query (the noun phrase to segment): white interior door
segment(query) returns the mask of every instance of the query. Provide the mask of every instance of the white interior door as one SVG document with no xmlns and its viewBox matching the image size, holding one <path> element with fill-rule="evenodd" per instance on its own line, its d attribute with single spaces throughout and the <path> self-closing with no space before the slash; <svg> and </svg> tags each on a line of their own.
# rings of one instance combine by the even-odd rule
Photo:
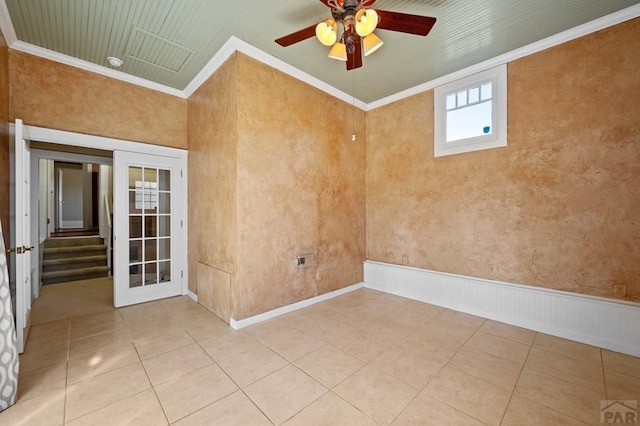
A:
<svg viewBox="0 0 640 426">
<path fill-rule="evenodd" d="M 11 276 L 15 281 L 16 295 L 15 299 L 17 338 L 19 354 L 24 351 L 30 325 L 31 301 L 31 256 L 33 248 L 30 243 L 30 199 L 30 149 L 28 143 L 23 137 L 23 125 L 21 120 L 17 119 L 14 128 L 14 136 L 11 146 L 12 150 L 11 155 L 11 209 L 11 241 L 9 251 L 11 251 Z"/>
<path fill-rule="evenodd" d="M 84 174 L 81 164 L 72 166 L 60 166 L 57 168 L 58 174 L 58 195 L 59 199 L 58 214 L 59 221 L 58 226 L 59 229 L 76 229 L 83 228 L 84 224 L 83 208 L 84 182 L 83 184 Z"/>
<path fill-rule="evenodd" d="M 183 159 L 114 150 L 114 230 L 115 242 L 114 305 L 118 307 L 174 296 L 182 294 L 182 274 L 185 248 L 181 247 L 183 239 L 178 237 L 183 221 L 181 205 L 186 205 L 186 195 L 182 188 L 181 171 L 184 166 Z"/>
</svg>

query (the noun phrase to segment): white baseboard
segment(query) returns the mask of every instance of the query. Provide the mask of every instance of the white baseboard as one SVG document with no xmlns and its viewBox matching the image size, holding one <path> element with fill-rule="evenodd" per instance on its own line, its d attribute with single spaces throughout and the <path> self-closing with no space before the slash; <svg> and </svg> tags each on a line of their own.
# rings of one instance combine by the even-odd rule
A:
<svg viewBox="0 0 640 426">
<path fill-rule="evenodd" d="M 191 299 L 195 302 L 197 303 L 198 302 L 198 298 L 197 294 L 194 293 L 189 290 L 188 289 L 185 295 Z"/>
<path fill-rule="evenodd" d="M 240 320 L 230 319 L 230 326 L 234 329 L 238 330 L 276 317 L 288 313 L 310 306 L 353 291 L 364 287 L 364 283 L 359 283 L 343 288 L 298 302 L 285 306 L 254 316 Z"/>
<path fill-rule="evenodd" d="M 365 287 L 475 315 L 509 324 L 635 356 L 640 356 L 640 303 L 585 295 L 536 287 L 494 281 L 372 261 L 365 261 L 364 266 Z"/>
</svg>

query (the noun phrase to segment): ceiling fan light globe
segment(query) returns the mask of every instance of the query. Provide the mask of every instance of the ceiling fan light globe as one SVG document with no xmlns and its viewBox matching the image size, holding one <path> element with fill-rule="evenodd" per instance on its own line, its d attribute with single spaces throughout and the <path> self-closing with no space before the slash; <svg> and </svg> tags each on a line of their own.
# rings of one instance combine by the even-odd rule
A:
<svg viewBox="0 0 640 426">
<path fill-rule="evenodd" d="M 378 15 L 376 11 L 372 9 L 366 9 L 362 8 L 356 13 L 355 20 L 355 25 L 356 33 L 362 37 L 365 37 L 372 33 L 375 30 L 378 23 Z"/>
<path fill-rule="evenodd" d="M 344 43 L 339 42 L 334 44 L 328 56 L 333 59 L 339 60 L 342 61 L 347 61 L 347 57 L 346 46 Z"/>
<path fill-rule="evenodd" d="M 330 46 L 334 45 L 337 39 L 337 23 L 333 20 L 329 19 L 321 22 L 316 26 L 316 37 L 323 45 Z"/>
<path fill-rule="evenodd" d="M 363 52 L 365 57 L 372 53 L 378 49 L 382 46 L 384 42 L 378 37 L 373 33 L 372 33 L 367 36 L 363 38 Z"/>
</svg>

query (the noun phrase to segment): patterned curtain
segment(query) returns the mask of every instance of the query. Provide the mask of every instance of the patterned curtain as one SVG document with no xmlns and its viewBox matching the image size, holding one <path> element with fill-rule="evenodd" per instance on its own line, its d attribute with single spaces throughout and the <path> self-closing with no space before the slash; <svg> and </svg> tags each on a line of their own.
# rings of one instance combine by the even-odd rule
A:
<svg viewBox="0 0 640 426">
<path fill-rule="evenodd" d="M 0 411 L 2 411 L 15 403 L 17 390 L 18 378 L 18 367 L 19 361 L 17 349 L 16 331 L 13 316 L 7 259 L 1 221 L 0 224 Z"/>
</svg>

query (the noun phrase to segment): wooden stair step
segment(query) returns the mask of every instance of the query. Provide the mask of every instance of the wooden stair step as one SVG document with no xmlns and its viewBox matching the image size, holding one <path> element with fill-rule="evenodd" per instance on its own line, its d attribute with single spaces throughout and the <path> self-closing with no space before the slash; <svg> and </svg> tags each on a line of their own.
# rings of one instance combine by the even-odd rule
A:
<svg viewBox="0 0 640 426">
<path fill-rule="evenodd" d="M 43 252 L 45 255 L 48 254 L 69 253 L 78 252 L 96 251 L 101 250 L 106 250 L 107 246 L 103 244 L 101 245 L 97 245 L 75 246 L 65 246 L 61 247 L 45 248 Z"/>
<path fill-rule="evenodd" d="M 73 276 L 103 272 L 107 273 L 109 269 L 108 266 L 96 266 L 94 267 L 67 269 L 59 271 L 53 271 L 45 272 L 41 275 L 43 279 L 47 278 L 51 278 L 63 276 Z"/>
<path fill-rule="evenodd" d="M 105 266 L 99 266 L 97 267 L 92 267 L 69 269 L 55 271 L 43 272 L 41 278 L 43 285 L 88 279 L 108 276 L 109 267 Z"/>
<path fill-rule="evenodd" d="M 103 266 L 107 266 L 107 257 L 105 253 L 100 255 L 86 256 L 75 256 L 63 257 L 52 259 L 45 257 L 42 263 L 42 272 L 50 272 L 60 270 L 92 267 Z"/>
<path fill-rule="evenodd" d="M 78 263 L 83 263 L 97 261 L 106 261 L 107 257 L 106 255 L 97 255 L 93 256 L 73 257 L 68 258 L 50 259 L 42 261 L 43 266 L 48 266 L 64 264 L 71 263 L 77 264 Z"/>
<path fill-rule="evenodd" d="M 76 237 L 54 238 L 50 238 L 46 239 L 45 244 L 45 248 L 50 248 L 70 246 L 83 246 L 104 244 L 104 240 L 98 236 L 92 236 L 90 237 Z"/>
</svg>

